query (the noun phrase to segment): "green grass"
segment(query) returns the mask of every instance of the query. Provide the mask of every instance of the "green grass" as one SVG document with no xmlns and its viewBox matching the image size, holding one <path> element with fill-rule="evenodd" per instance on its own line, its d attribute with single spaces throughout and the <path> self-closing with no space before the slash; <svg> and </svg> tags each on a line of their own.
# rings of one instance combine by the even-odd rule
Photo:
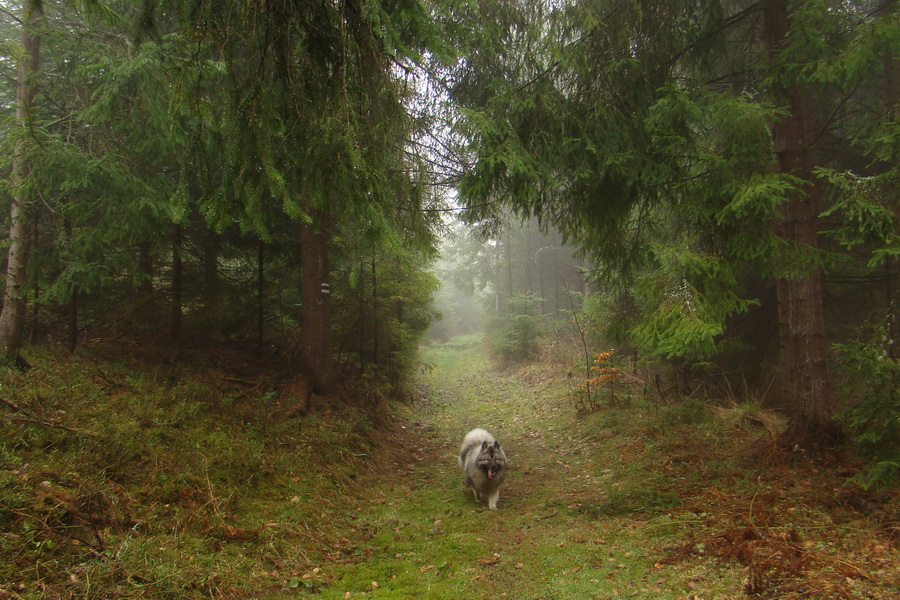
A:
<svg viewBox="0 0 900 600">
<path fill-rule="evenodd" d="M 369 447 L 367 418 L 349 405 L 329 414 L 277 420 L 268 418 L 274 400 L 293 401 L 224 384 L 228 374 L 210 369 L 169 368 L 94 357 L 77 358 L 40 351 L 29 358 L 37 367 L 26 375 L 7 370 L 0 375 L 2 397 L 22 410 L 6 410 L 0 428 L 0 595 L 11 592 L 22 598 L 81 598 L 96 593 L 154 598 L 199 598 L 224 593 L 233 597 L 281 597 L 292 577 L 323 556 L 321 540 L 336 538 L 334 516 L 344 511 L 346 492 L 367 469 L 362 458 Z"/>
<path fill-rule="evenodd" d="M 614 491 L 617 479 L 632 475 L 628 465 L 594 464 L 593 457 L 604 452 L 586 439 L 587 431 L 578 425 L 573 407 L 559 400 L 567 396 L 562 380 L 547 378 L 539 385 L 526 382 L 516 371 L 496 371 L 489 365 L 480 338 L 472 337 L 429 349 L 424 358 L 433 367 L 426 378 L 428 398 L 414 411 L 425 437 L 419 442 L 430 462 L 416 466 L 413 477 L 373 482 L 376 500 L 360 513 L 359 536 L 352 538 L 354 557 L 350 563 L 323 567 L 316 588 L 305 593 L 312 598 L 366 597 L 371 598 L 604 598 L 609 597 L 680 598 L 691 591 L 697 572 L 669 573 L 655 562 L 663 547 L 673 541 L 673 529 L 650 527 L 653 517 L 632 518 L 636 511 L 652 512 L 673 505 L 673 496 L 638 487 L 623 496 Z M 464 433 L 476 425 L 491 430 L 506 449 L 513 467 L 502 492 L 498 511 L 489 511 L 464 491 L 454 458 Z M 739 595 L 741 576 L 727 571 L 705 574 L 705 590 L 723 597 Z M 595 508 L 617 504 L 615 510 Z"/>
</svg>

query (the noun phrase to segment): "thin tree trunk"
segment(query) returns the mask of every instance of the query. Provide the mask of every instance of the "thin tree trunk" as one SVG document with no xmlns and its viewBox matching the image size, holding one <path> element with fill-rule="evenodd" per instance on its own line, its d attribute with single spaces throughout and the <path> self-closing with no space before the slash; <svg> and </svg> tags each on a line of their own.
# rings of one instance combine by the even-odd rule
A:
<svg viewBox="0 0 900 600">
<path fill-rule="evenodd" d="M 532 224 L 530 221 L 523 231 L 524 253 L 524 275 L 525 281 L 524 290 L 526 294 L 533 294 L 532 283 L 532 268 L 533 258 L 531 250 Z"/>
<path fill-rule="evenodd" d="M 20 36 L 22 47 L 22 56 L 19 61 L 16 100 L 16 123 L 22 130 L 15 144 L 11 173 L 11 186 L 13 190 L 13 197 L 10 203 L 10 228 L 6 283 L 0 320 L 0 353 L 8 360 L 15 363 L 22 363 L 19 353 L 22 346 L 26 313 L 24 294 L 27 271 L 29 237 L 27 213 L 28 199 L 24 190 L 24 184 L 31 170 L 27 155 L 27 139 L 23 132 L 32 125 L 36 88 L 32 78 L 39 68 L 40 48 L 40 38 L 32 34 L 32 29 L 40 17 L 37 5 L 31 0 L 27 0 L 23 5 L 22 29 Z"/>
<path fill-rule="evenodd" d="M 71 294 L 68 305 L 68 316 L 67 347 L 70 353 L 74 353 L 77 347 L 78 333 L 78 289 L 74 288 L 69 292 Z M 64 230 L 66 238 L 66 242 L 71 245 L 73 236 L 73 227 L 71 219 L 67 217 L 64 222 Z"/>
<path fill-rule="evenodd" d="M 377 371 L 379 364 L 379 339 L 378 316 L 379 306 L 376 260 L 373 254 L 371 262 L 372 304 L 372 361 Z"/>
<path fill-rule="evenodd" d="M 539 286 L 541 314 L 543 316 L 547 314 L 546 303 L 547 305 L 546 294 L 546 251 L 549 246 L 544 246 L 538 251 L 539 257 L 539 264 L 538 268 L 539 274 Z"/>
<path fill-rule="evenodd" d="M 78 335 L 78 290 L 73 290 L 69 301 L 68 316 L 67 348 L 70 353 L 74 353 L 77 347 Z"/>
<path fill-rule="evenodd" d="M 553 270 L 557 275 L 555 278 L 555 313 L 558 317 L 561 312 L 561 294 L 560 287 L 561 279 L 559 275 L 560 270 L 559 265 L 559 246 L 558 244 L 554 246 L 553 255 Z"/>
<path fill-rule="evenodd" d="M 367 357 L 365 345 L 365 338 L 367 327 L 365 283 L 366 265 L 362 260 L 359 265 L 359 296 L 358 300 L 359 312 L 359 324 L 357 336 L 357 343 L 360 365 L 360 373 L 365 374 L 367 366 Z"/>
<path fill-rule="evenodd" d="M 825 432 L 833 430 L 831 393 L 824 311 L 824 287 L 821 269 L 814 265 L 818 245 L 817 230 L 821 189 L 814 178 L 807 119 L 810 115 L 810 101 L 798 83 L 789 83 L 780 92 L 779 103 L 788 108 L 788 115 L 777 121 L 772 129 L 776 158 L 775 166 L 780 172 L 798 177 L 806 181 L 803 196 L 789 200 L 781 205 L 781 220 L 776 225 L 776 233 L 795 248 L 799 265 L 785 270 L 776 280 L 783 403 L 789 411 L 790 421 L 788 440 L 793 443 L 806 444 Z M 774 59 L 787 43 L 791 16 L 784 0 L 764 0 L 766 42 L 770 56 Z"/>
<path fill-rule="evenodd" d="M 173 224 L 171 229 L 172 235 L 172 302 L 171 323 L 170 321 L 172 339 L 176 344 L 180 345 L 182 340 L 182 323 L 183 309 L 182 305 L 183 287 L 182 256 L 183 230 L 181 225 L 177 224 Z"/>
<path fill-rule="evenodd" d="M 263 348 L 264 338 L 265 314 L 265 271 L 264 267 L 265 249 L 265 243 L 263 239 L 258 239 L 257 267 L 257 356 L 261 356 Z"/>
<path fill-rule="evenodd" d="M 499 236 L 495 247 L 494 260 L 495 260 L 494 267 L 494 294 L 495 314 L 500 315 L 502 307 L 500 283 L 502 271 L 501 252 L 501 245 Z"/>
<path fill-rule="evenodd" d="M 154 297 L 154 285 L 153 281 L 154 271 L 154 258 L 152 252 L 152 244 L 148 241 L 140 243 L 138 247 L 138 269 L 140 279 L 137 286 L 142 325 L 158 328 L 157 308 Z"/>
<path fill-rule="evenodd" d="M 507 288 L 508 298 L 512 298 L 515 293 L 513 271 L 513 257 L 511 237 L 511 227 L 507 225 L 506 236 L 506 256 L 507 278 Z"/>
<path fill-rule="evenodd" d="M 36 343 L 40 334 L 39 320 L 40 312 L 41 291 L 40 284 L 40 271 L 34 268 L 33 275 L 33 293 L 31 317 L 30 340 L 32 344 Z M 40 248 L 40 211 L 35 211 L 33 215 L 34 222 L 32 230 L 31 248 Z"/>
<path fill-rule="evenodd" d="M 319 393 L 328 393 L 333 385 L 333 360 L 331 350 L 331 315 L 330 280 L 327 226 L 321 218 L 319 224 L 300 223 L 301 266 L 301 303 L 299 317 L 301 332 L 300 357 L 306 371 L 310 378 L 313 390 Z"/>
<path fill-rule="evenodd" d="M 889 112 L 887 116 L 889 120 L 896 121 L 900 115 L 900 77 L 898 73 L 896 57 L 889 47 L 883 52 L 882 63 L 884 69 L 885 89 L 885 104 Z M 900 264 L 900 260 L 886 257 L 884 262 L 887 332 L 888 340 L 898 340 L 897 319 L 897 302 L 892 282 L 896 269 Z M 881 0 L 881 10 L 887 16 L 895 0 Z M 886 344 L 888 353 L 891 358 L 895 358 L 898 354 L 897 343 Z"/>
<path fill-rule="evenodd" d="M 204 303 L 206 307 L 206 327 L 208 336 L 212 339 L 223 333 L 221 317 L 222 301 L 220 279 L 218 267 L 219 257 L 218 238 L 213 232 L 209 232 L 204 244 L 203 257 L 204 291 Z"/>
<path fill-rule="evenodd" d="M 138 263 L 141 279 L 138 287 L 139 295 L 144 296 L 151 297 L 153 293 L 153 258 L 151 252 L 151 244 L 148 242 L 142 242 L 139 246 L 139 252 Z"/>
</svg>

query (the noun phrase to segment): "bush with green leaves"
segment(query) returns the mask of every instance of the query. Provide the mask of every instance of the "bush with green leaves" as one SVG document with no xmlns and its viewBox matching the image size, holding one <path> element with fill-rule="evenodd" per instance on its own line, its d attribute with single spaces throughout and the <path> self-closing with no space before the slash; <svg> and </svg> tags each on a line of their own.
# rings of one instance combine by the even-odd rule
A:
<svg viewBox="0 0 900 600">
<path fill-rule="evenodd" d="M 900 361 L 892 351 L 893 340 L 881 330 L 867 340 L 834 345 L 840 353 L 838 368 L 844 380 L 844 390 L 854 402 L 853 406 L 842 413 L 839 418 L 848 428 L 855 446 L 859 452 L 867 461 L 866 468 L 852 479 L 865 488 L 890 486 L 900 482 L 900 391 Z"/>
<path fill-rule="evenodd" d="M 507 312 L 497 316 L 491 322 L 488 333 L 490 346 L 495 358 L 504 363 L 522 362 L 535 355 L 539 348 L 539 340 L 543 332 L 542 319 L 539 313 L 541 298 L 533 294 L 528 293 L 514 295 L 509 299 Z"/>
</svg>

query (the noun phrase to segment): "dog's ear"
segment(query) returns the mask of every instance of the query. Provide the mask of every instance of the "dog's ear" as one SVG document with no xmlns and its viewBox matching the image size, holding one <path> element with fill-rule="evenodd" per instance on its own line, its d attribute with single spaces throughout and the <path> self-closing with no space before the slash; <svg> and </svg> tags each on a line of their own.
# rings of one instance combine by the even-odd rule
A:
<svg viewBox="0 0 900 600">
<path fill-rule="evenodd" d="M 501 449 L 500 448 L 499 442 L 495 441 L 493 445 L 493 447 L 497 450 Z"/>
<path fill-rule="evenodd" d="M 489 444 L 487 440 L 483 441 L 481 448 L 482 451 L 486 450 L 488 448 Z"/>
</svg>

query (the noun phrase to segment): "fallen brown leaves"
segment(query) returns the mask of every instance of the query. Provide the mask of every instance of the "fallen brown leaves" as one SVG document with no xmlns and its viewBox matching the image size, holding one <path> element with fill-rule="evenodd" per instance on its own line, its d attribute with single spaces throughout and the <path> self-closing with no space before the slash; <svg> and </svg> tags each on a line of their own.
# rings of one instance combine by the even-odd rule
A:
<svg viewBox="0 0 900 600">
<path fill-rule="evenodd" d="M 848 486 L 830 470 L 792 467 L 773 468 L 758 481 L 759 489 L 752 491 L 727 491 L 718 486 L 708 488 L 688 500 L 676 513 L 695 515 L 700 523 L 684 542 L 673 548 L 660 562 L 666 564 L 711 560 L 743 565 L 748 570 L 743 589 L 749 596 L 775 599 L 808 598 L 841 600 L 860 597 L 889 598 L 892 590 L 900 589 L 900 560 L 896 510 L 897 494 L 884 494 L 879 501 L 868 499 L 865 503 L 848 501 L 851 494 L 863 494 L 861 490 L 848 491 Z M 854 506 L 881 507 L 876 514 L 860 513 Z"/>
<path fill-rule="evenodd" d="M 478 566 L 485 567 L 495 566 L 501 562 L 501 556 L 495 552 L 493 555 L 494 556 L 481 558 L 477 561 Z"/>
</svg>

